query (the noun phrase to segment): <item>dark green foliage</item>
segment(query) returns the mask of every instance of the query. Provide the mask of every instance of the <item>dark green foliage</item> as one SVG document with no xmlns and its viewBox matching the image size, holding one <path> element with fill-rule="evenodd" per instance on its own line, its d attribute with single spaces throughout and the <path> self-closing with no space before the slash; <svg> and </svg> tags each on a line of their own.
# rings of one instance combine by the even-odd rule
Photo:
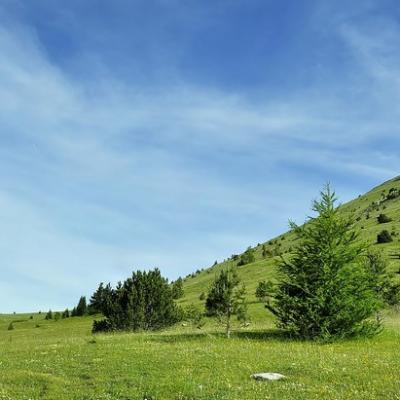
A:
<svg viewBox="0 0 400 400">
<path fill-rule="evenodd" d="M 393 239 L 389 231 L 385 230 L 382 230 L 377 236 L 377 243 L 379 244 L 392 242 L 393 240 Z"/>
<path fill-rule="evenodd" d="M 378 223 L 381 224 L 388 223 L 392 221 L 391 217 L 390 219 L 386 214 L 379 214 L 379 216 L 377 218 Z"/>
<path fill-rule="evenodd" d="M 53 314 L 51 310 L 49 310 L 45 317 L 45 320 L 49 320 L 53 319 Z"/>
<path fill-rule="evenodd" d="M 107 302 L 107 298 L 108 300 L 112 294 L 112 289 L 110 283 L 105 286 L 103 285 L 105 284 L 101 283 L 100 284 L 98 288 L 93 294 L 91 297 L 90 302 L 88 307 L 88 311 L 90 315 L 96 314 L 103 313 L 103 311 L 106 307 Z"/>
<path fill-rule="evenodd" d="M 202 292 L 199 296 L 199 300 L 203 301 L 204 300 L 206 299 L 206 296 L 204 292 Z"/>
<path fill-rule="evenodd" d="M 277 317 L 277 326 L 295 337 L 311 339 L 321 339 L 330 340 L 360 333 L 373 334 L 379 330 L 379 321 L 370 321 L 369 318 L 383 306 L 376 288 L 376 275 L 365 264 L 364 259 L 365 247 L 359 243 L 357 233 L 351 230 L 352 220 L 341 218 L 335 205 L 336 199 L 328 185 L 321 195 L 321 199 L 314 202 L 313 209 L 318 215 L 314 218 L 310 218 L 306 224 L 300 227 L 292 223 L 292 227 L 300 242 L 289 260 L 282 259 L 279 265 L 280 281 L 273 297 L 274 301 L 266 306 Z"/>
<path fill-rule="evenodd" d="M 10 331 L 15 329 L 14 328 L 13 322 L 10 322 L 7 329 L 8 330 Z"/>
<path fill-rule="evenodd" d="M 54 315 L 54 320 L 57 321 L 61 318 L 61 316 L 60 312 L 55 312 Z"/>
<path fill-rule="evenodd" d="M 208 293 L 205 306 L 207 315 L 210 316 L 217 316 L 226 328 L 226 333 L 227 337 L 230 337 L 231 327 L 231 316 L 235 315 L 240 322 L 244 322 L 247 317 L 247 305 L 245 299 L 245 286 L 239 286 L 240 281 L 236 272 L 232 270 L 222 270 L 216 277 Z"/>
<path fill-rule="evenodd" d="M 147 272 L 138 271 L 133 273 L 131 278 L 128 278 L 124 283 L 119 283 L 115 289 L 112 289 L 106 299 L 104 308 L 101 310 L 106 319 L 102 321 L 95 322 L 93 326 L 93 331 L 96 332 L 104 330 L 157 330 L 172 325 L 180 320 L 182 317 L 180 309 L 174 304 L 172 290 L 167 280 L 162 277 L 159 270 L 155 270 Z"/>
<path fill-rule="evenodd" d="M 62 313 L 62 317 L 63 319 L 68 318 L 70 317 L 70 313 L 68 309 L 67 309 Z"/>
<path fill-rule="evenodd" d="M 387 200 L 391 200 L 395 199 L 400 196 L 400 190 L 396 188 L 391 188 L 389 191 L 388 195 L 386 197 Z"/>
<path fill-rule="evenodd" d="M 76 317 L 77 316 L 77 312 L 76 307 L 74 307 L 71 312 L 70 315 L 72 317 Z"/>
<path fill-rule="evenodd" d="M 78 304 L 76 307 L 76 316 L 83 316 L 87 314 L 88 312 L 87 304 L 85 296 L 81 296 L 79 300 Z"/>
<path fill-rule="evenodd" d="M 392 275 L 388 274 L 388 264 L 387 260 L 381 253 L 375 252 L 368 252 L 365 260 L 366 266 L 371 272 L 374 275 L 375 289 L 379 296 L 386 304 L 391 306 L 396 305 L 400 303 L 400 283 L 394 283 Z"/>
<path fill-rule="evenodd" d="M 248 247 L 246 251 L 240 256 L 240 259 L 237 265 L 240 266 L 246 265 L 255 261 L 254 249 L 253 249 L 250 247 Z"/>
<path fill-rule="evenodd" d="M 173 299 L 178 299 L 183 297 L 184 293 L 183 285 L 183 281 L 182 278 L 179 277 L 176 281 L 172 283 L 172 291 Z"/>
<path fill-rule="evenodd" d="M 256 298 L 261 302 L 266 302 L 267 298 L 272 294 L 273 285 L 272 282 L 263 280 L 258 283 L 255 294 Z"/>
</svg>

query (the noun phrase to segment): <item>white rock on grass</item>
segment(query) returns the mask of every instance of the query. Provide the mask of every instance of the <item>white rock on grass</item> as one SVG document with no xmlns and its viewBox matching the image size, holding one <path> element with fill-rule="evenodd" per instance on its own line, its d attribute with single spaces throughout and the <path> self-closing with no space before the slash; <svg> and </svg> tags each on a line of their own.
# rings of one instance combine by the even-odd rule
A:
<svg viewBox="0 0 400 400">
<path fill-rule="evenodd" d="M 286 378 L 284 375 L 277 373 L 272 373 L 268 372 L 270 373 L 258 373 L 251 375 L 252 378 L 256 380 L 277 381 L 278 380 L 280 380 Z"/>
</svg>

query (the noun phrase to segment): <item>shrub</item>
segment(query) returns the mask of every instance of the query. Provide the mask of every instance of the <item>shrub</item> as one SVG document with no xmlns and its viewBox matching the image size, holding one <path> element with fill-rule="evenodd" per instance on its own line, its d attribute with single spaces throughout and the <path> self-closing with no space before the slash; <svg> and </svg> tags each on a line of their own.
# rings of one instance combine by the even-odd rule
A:
<svg viewBox="0 0 400 400">
<path fill-rule="evenodd" d="M 13 322 L 10 322 L 7 329 L 8 330 L 10 331 L 15 329 L 14 328 Z"/>
<path fill-rule="evenodd" d="M 377 243 L 379 244 L 392 242 L 393 240 L 392 236 L 391 235 L 387 230 L 382 230 L 377 236 Z"/>
<path fill-rule="evenodd" d="M 379 214 L 379 216 L 377 218 L 378 223 L 381 224 L 388 223 L 392 221 L 391 217 L 390 219 L 386 214 Z"/>
</svg>

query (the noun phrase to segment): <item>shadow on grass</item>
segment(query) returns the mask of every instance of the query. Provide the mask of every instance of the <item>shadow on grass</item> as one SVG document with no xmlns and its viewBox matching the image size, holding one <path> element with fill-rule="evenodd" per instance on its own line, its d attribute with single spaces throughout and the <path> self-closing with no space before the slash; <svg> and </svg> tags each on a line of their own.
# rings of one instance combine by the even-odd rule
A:
<svg viewBox="0 0 400 400">
<path fill-rule="evenodd" d="M 152 341 L 164 343 L 189 342 L 193 341 L 212 340 L 226 338 L 225 332 L 202 332 L 194 333 L 185 333 L 163 334 L 152 335 L 149 339 Z M 249 331 L 235 331 L 231 333 L 231 339 L 226 340 L 235 340 L 239 339 L 244 340 L 267 341 L 294 342 L 299 340 L 290 337 L 281 331 L 272 329 L 267 330 Z"/>
</svg>

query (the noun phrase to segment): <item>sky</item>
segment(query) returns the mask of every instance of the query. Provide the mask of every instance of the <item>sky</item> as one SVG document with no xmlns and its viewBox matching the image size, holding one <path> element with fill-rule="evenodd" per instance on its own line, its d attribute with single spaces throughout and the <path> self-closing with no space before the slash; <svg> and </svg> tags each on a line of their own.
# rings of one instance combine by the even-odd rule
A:
<svg viewBox="0 0 400 400">
<path fill-rule="evenodd" d="M 0 313 L 71 308 L 82 294 L 89 296 L 101 281 L 114 283 L 129 276 L 132 270 L 158 267 L 167 278 L 176 279 L 286 231 L 289 218 L 301 223 L 309 213 L 310 204 L 327 181 L 333 185 L 342 203 L 399 174 L 400 156 L 400 8 L 397 1 L 373 0 L 352 1 L 332 0 L 119 0 L 107 1 L 1 0 L 0 5 Z"/>
</svg>

